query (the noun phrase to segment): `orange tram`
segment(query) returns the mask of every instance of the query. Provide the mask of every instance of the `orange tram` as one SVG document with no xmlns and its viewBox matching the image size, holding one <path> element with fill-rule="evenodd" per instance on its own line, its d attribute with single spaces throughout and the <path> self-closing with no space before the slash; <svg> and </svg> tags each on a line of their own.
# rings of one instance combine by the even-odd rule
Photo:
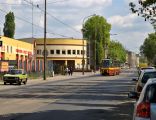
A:
<svg viewBox="0 0 156 120">
<path fill-rule="evenodd" d="M 104 59 L 103 61 L 102 59 L 101 68 L 100 66 L 100 71 L 101 75 L 106 75 L 110 76 L 119 75 L 120 73 L 120 62 L 116 60 L 108 59 Z"/>
</svg>

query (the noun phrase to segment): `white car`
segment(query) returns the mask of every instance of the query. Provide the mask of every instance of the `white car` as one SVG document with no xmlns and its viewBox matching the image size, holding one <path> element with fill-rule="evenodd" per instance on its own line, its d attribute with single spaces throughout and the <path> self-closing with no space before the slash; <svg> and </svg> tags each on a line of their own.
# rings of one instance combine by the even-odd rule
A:
<svg viewBox="0 0 156 120">
<path fill-rule="evenodd" d="M 140 98 L 139 96 L 137 92 L 130 92 L 129 94 L 129 98 L 133 98 L 138 99 L 138 100 L 135 104 L 133 118 L 133 120 L 156 120 L 156 78 L 151 78 L 153 79 L 149 79 L 147 83 L 145 85 L 140 95 Z M 137 98 L 139 97 L 139 99 Z"/>
</svg>

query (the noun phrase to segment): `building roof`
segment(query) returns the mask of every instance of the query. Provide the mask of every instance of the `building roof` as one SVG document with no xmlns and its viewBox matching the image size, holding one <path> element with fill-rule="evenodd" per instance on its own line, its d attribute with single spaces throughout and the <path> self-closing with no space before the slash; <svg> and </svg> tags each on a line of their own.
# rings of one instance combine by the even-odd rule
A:
<svg viewBox="0 0 156 120">
<path fill-rule="evenodd" d="M 36 39 L 37 38 L 22 38 L 17 40 L 21 41 L 33 44 Z"/>
</svg>

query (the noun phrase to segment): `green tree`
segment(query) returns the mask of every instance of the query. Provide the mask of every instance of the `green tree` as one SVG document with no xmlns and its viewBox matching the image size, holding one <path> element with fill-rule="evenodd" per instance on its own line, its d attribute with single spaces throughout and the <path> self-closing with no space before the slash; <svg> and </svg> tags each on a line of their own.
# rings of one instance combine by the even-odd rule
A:
<svg viewBox="0 0 156 120">
<path fill-rule="evenodd" d="M 92 60 L 93 62 L 95 57 L 96 59 L 96 65 L 99 66 L 101 62 L 102 59 L 104 59 L 105 47 L 108 46 L 110 39 L 110 34 L 111 26 L 103 16 L 99 16 L 97 15 L 95 16 L 94 16 L 90 18 L 84 23 L 83 28 L 83 37 L 88 40 L 89 40 L 89 42 L 91 46 L 91 51 L 93 55 L 94 53 L 94 58 L 93 56 Z M 96 54 L 95 52 L 96 50 Z"/>
<path fill-rule="evenodd" d="M 140 16 L 142 17 L 146 20 L 144 21 L 149 21 L 153 26 L 153 27 L 156 32 L 156 18 L 155 20 L 156 12 L 156 3 L 155 5 L 156 1 L 156 0 L 148 0 L 142 1 L 144 0 L 139 0 L 139 5 L 137 5 L 132 2 L 129 3 L 130 9 L 132 12 L 133 13 L 137 13 L 139 17 Z"/>
<path fill-rule="evenodd" d="M 156 34 L 154 33 L 152 33 L 148 35 L 148 38 L 146 38 L 143 44 L 140 48 L 141 53 L 143 53 L 145 57 L 147 57 L 148 62 L 152 64 L 154 63 L 154 60 L 156 56 L 156 51 L 155 53 L 156 49 Z"/>
<path fill-rule="evenodd" d="M 11 38 L 14 38 L 15 30 L 15 20 L 14 13 L 13 12 L 9 12 L 5 17 L 5 21 L 3 30 L 4 34 L 4 36 Z"/>
<path fill-rule="evenodd" d="M 122 63 L 126 62 L 126 51 L 122 44 L 119 42 L 114 41 L 110 41 L 109 49 L 108 52 L 109 58 L 116 60 L 118 60 Z"/>
</svg>

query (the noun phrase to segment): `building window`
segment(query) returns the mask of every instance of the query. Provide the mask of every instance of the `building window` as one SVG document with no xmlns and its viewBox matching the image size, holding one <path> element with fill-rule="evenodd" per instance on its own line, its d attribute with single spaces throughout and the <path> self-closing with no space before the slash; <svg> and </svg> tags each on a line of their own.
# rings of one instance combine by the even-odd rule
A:
<svg viewBox="0 0 156 120">
<path fill-rule="evenodd" d="M 77 54 L 79 55 L 80 54 L 80 50 L 77 50 Z"/>
<path fill-rule="evenodd" d="M 37 54 L 40 55 L 41 55 L 41 50 L 37 50 Z"/>
<path fill-rule="evenodd" d="M 66 52 L 65 50 L 64 50 L 62 50 L 62 54 L 64 54 L 65 56 Z"/>
<path fill-rule="evenodd" d="M 71 54 L 71 50 L 68 50 L 68 54 Z"/>
<path fill-rule="evenodd" d="M 60 50 L 56 50 L 56 54 L 60 54 Z"/>
<path fill-rule="evenodd" d="M 81 54 L 83 55 L 83 50 L 81 50 Z M 84 56 L 85 54 L 85 49 L 84 51 Z"/>
<path fill-rule="evenodd" d="M 54 50 L 50 50 L 50 54 L 54 54 Z"/>
<path fill-rule="evenodd" d="M 7 44 L 7 53 L 9 53 L 9 46 Z"/>
<path fill-rule="evenodd" d="M 10 51 L 12 54 L 12 47 L 11 45 Z"/>
<path fill-rule="evenodd" d="M 81 50 L 81 56 L 83 54 L 83 50 Z"/>
<path fill-rule="evenodd" d="M 73 50 L 73 54 L 76 54 L 76 52 L 77 51 Z"/>
<path fill-rule="evenodd" d="M 9 54 L 9 46 L 7 46 L 7 51 Z"/>
</svg>

